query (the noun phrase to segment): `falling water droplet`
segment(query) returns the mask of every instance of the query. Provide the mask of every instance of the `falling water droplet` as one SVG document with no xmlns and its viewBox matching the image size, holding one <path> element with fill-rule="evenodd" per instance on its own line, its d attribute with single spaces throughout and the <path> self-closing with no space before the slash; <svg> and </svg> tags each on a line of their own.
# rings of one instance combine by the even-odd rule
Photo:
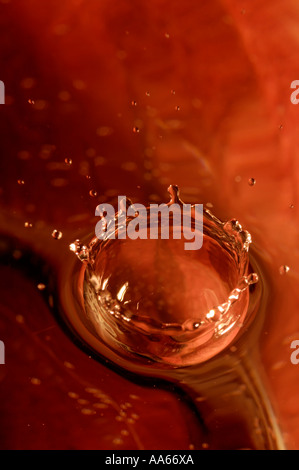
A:
<svg viewBox="0 0 299 470">
<path fill-rule="evenodd" d="M 133 128 L 133 132 L 135 133 L 139 133 L 140 131 L 138 127 L 134 126 Z"/>
<path fill-rule="evenodd" d="M 290 204 L 289 208 L 292 209 L 294 209 L 294 204 Z"/>
<path fill-rule="evenodd" d="M 61 239 L 63 235 L 64 234 L 60 231 L 55 229 L 54 231 L 53 229 L 52 236 L 53 238 L 57 240 Z"/>
<path fill-rule="evenodd" d="M 42 283 L 39 283 L 37 286 L 38 290 L 44 290 L 46 287 L 46 285 Z"/>
<path fill-rule="evenodd" d="M 89 193 L 90 196 L 92 197 L 96 197 L 98 193 L 96 193 L 98 192 L 94 190 L 90 190 Z"/>
<path fill-rule="evenodd" d="M 148 97 L 150 97 L 150 92 L 148 91 L 144 94 Z"/>
<path fill-rule="evenodd" d="M 250 186 L 254 186 L 256 184 L 256 180 L 253 178 L 249 178 L 248 183 Z"/>
<path fill-rule="evenodd" d="M 176 95 L 174 94 L 176 93 L 174 89 L 172 89 L 171 92 L 172 95 Z"/>
<path fill-rule="evenodd" d="M 29 99 L 28 102 L 29 104 L 34 105 L 35 103 L 35 101 L 31 99 Z"/>
<path fill-rule="evenodd" d="M 71 166 L 72 164 L 72 159 L 68 158 L 64 158 L 66 159 L 64 160 L 66 165 Z"/>
<path fill-rule="evenodd" d="M 25 183 L 25 181 L 20 179 L 17 181 L 19 185 L 24 185 Z"/>
<path fill-rule="evenodd" d="M 137 103 L 134 99 L 132 102 L 131 100 L 131 105 L 134 107 L 138 106 L 137 105 Z"/>
<path fill-rule="evenodd" d="M 279 272 L 282 276 L 283 275 L 289 272 L 290 268 L 290 267 L 286 265 L 282 265 L 281 267 L 280 265 Z"/>
<path fill-rule="evenodd" d="M 176 111 L 180 111 L 180 106 L 176 106 L 175 109 Z"/>
</svg>

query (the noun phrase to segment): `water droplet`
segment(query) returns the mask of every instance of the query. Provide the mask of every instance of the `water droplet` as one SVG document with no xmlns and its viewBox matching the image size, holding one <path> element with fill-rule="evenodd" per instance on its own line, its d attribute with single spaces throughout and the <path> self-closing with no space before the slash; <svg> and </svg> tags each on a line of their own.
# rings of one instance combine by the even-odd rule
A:
<svg viewBox="0 0 299 470">
<path fill-rule="evenodd" d="M 117 438 L 113 439 L 113 444 L 116 445 L 121 445 L 123 444 L 123 440 L 120 438 Z"/>
<path fill-rule="evenodd" d="M 68 158 L 65 158 L 64 162 L 65 160 L 65 164 L 67 164 L 69 166 L 73 165 L 72 164 L 72 159 Z"/>
<path fill-rule="evenodd" d="M 41 380 L 37 378 L 31 378 L 30 383 L 31 381 L 31 384 L 35 385 L 39 385 L 41 384 Z"/>
<path fill-rule="evenodd" d="M 35 101 L 31 99 L 29 99 L 28 102 L 29 104 L 34 105 L 35 103 Z"/>
<path fill-rule="evenodd" d="M 33 226 L 33 224 L 27 221 L 24 223 L 24 227 L 27 228 L 32 228 Z"/>
<path fill-rule="evenodd" d="M 135 133 L 139 133 L 140 131 L 138 127 L 134 126 L 133 128 L 133 132 Z"/>
<path fill-rule="evenodd" d="M 249 178 L 248 183 L 250 186 L 254 186 L 256 184 L 256 180 L 253 178 Z"/>
<path fill-rule="evenodd" d="M 282 265 L 281 267 L 280 265 L 279 272 L 282 276 L 283 275 L 289 272 L 290 268 L 290 267 L 286 265 Z"/>
<path fill-rule="evenodd" d="M 42 283 L 39 283 L 37 286 L 38 289 L 40 290 L 44 290 L 46 287 L 46 285 Z"/>
<path fill-rule="evenodd" d="M 150 97 L 150 92 L 148 91 L 144 94 L 148 97 Z"/>
<path fill-rule="evenodd" d="M 19 185 L 24 185 L 25 183 L 25 181 L 20 179 L 17 181 Z"/>
<path fill-rule="evenodd" d="M 81 413 L 84 415 L 89 416 L 96 414 L 96 411 L 91 409 L 86 408 L 82 408 L 84 409 L 81 409 Z"/>
<path fill-rule="evenodd" d="M 289 208 L 292 209 L 294 208 L 294 204 L 290 204 Z"/>
<path fill-rule="evenodd" d="M 89 250 L 86 245 L 81 244 L 80 240 L 77 239 L 76 241 L 69 245 L 69 247 L 70 251 L 74 252 L 76 255 L 80 260 L 81 261 L 85 261 L 89 259 Z"/>
<path fill-rule="evenodd" d="M 258 282 L 259 278 L 257 273 L 251 273 L 251 274 L 247 276 L 246 281 L 248 285 L 250 285 L 254 284 Z"/>
<path fill-rule="evenodd" d="M 232 220 L 231 221 L 231 225 L 233 230 L 237 232 L 241 232 L 242 231 L 242 227 L 238 220 L 234 219 Z"/>
<path fill-rule="evenodd" d="M 90 190 L 89 193 L 90 196 L 92 197 L 96 197 L 98 193 L 96 193 L 98 192 L 94 190 Z"/>
<path fill-rule="evenodd" d="M 176 106 L 175 109 L 176 111 L 180 111 L 180 106 Z"/>
<path fill-rule="evenodd" d="M 53 229 L 52 236 L 53 238 L 57 240 L 61 239 L 63 235 L 64 234 L 60 231 L 55 229 L 54 231 Z"/>
<path fill-rule="evenodd" d="M 138 106 L 137 105 L 137 103 L 134 99 L 132 102 L 131 100 L 131 105 L 134 107 Z"/>
<path fill-rule="evenodd" d="M 176 93 L 174 89 L 172 89 L 171 92 L 172 95 L 176 95 L 174 94 Z"/>
</svg>

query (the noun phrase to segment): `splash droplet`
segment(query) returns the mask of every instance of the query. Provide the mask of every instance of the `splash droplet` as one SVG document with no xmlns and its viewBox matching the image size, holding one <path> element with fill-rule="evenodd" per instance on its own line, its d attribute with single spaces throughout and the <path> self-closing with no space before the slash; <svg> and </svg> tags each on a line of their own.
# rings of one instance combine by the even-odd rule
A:
<svg viewBox="0 0 299 470">
<path fill-rule="evenodd" d="M 137 103 L 134 99 L 132 102 L 131 100 L 131 105 L 134 107 L 138 106 L 137 105 Z"/>
<path fill-rule="evenodd" d="M 70 251 L 74 252 L 76 255 L 80 260 L 81 261 L 87 261 L 89 258 L 89 250 L 86 245 L 82 244 L 78 238 L 76 241 L 69 245 L 69 247 Z"/>
<path fill-rule="evenodd" d="M 40 290 L 44 290 L 46 287 L 46 285 L 42 283 L 39 283 L 37 286 L 38 289 Z"/>
<path fill-rule="evenodd" d="M 19 185 L 24 185 L 25 183 L 25 181 L 20 179 L 17 181 Z"/>
<path fill-rule="evenodd" d="M 27 228 L 32 228 L 33 226 L 33 224 L 27 221 L 24 223 L 24 227 Z"/>
<path fill-rule="evenodd" d="M 139 133 L 140 131 L 138 127 L 134 126 L 133 128 L 133 132 L 135 133 Z"/>
<path fill-rule="evenodd" d="M 55 229 L 54 231 L 53 229 L 52 236 L 53 238 L 57 240 L 61 239 L 63 235 L 64 234 L 60 231 Z"/>
<path fill-rule="evenodd" d="M 254 186 L 256 183 L 256 182 L 255 178 L 249 178 L 248 183 L 250 186 Z"/>
<path fill-rule="evenodd" d="M 71 166 L 73 162 L 72 163 L 72 159 L 68 158 L 64 158 L 66 159 L 64 160 L 66 165 Z"/>
<path fill-rule="evenodd" d="M 96 197 L 98 193 L 96 193 L 98 192 L 94 190 L 90 190 L 89 193 L 90 196 L 92 197 Z"/>
<path fill-rule="evenodd" d="M 175 109 L 176 111 L 180 111 L 180 106 L 176 106 Z"/>
</svg>

